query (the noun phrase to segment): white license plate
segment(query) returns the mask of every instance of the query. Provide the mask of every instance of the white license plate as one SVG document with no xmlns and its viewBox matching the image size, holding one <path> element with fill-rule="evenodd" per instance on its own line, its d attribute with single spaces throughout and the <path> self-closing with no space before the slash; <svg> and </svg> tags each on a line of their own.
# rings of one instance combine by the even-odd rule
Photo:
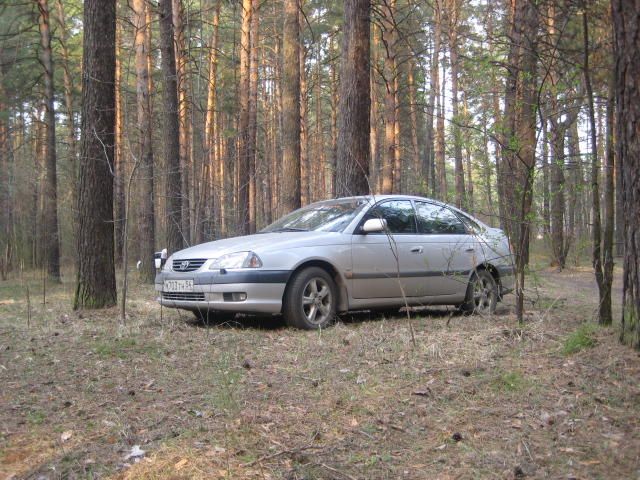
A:
<svg viewBox="0 0 640 480">
<path fill-rule="evenodd" d="M 193 292 L 193 280 L 164 280 L 163 291 L 166 292 Z"/>
</svg>

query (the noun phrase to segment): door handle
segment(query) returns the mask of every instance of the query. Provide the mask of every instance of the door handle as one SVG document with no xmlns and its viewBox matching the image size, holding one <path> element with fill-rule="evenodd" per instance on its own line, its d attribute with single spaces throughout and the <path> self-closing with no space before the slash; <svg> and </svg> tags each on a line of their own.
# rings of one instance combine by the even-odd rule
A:
<svg viewBox="0 0 640 480">
<path fill-rule="evenodd" d="M 464 251 L 470 253 L 471 253 L 475 251 L 475 249 L 473 248 L 468 248 Z"/>
<path fill-rule="evenodd" d="M 410 250 L 411 253 L 423 253 L 423 247 L 419 246 L 415 246 L 417 247 L 412 247 Z"/>
</svg>

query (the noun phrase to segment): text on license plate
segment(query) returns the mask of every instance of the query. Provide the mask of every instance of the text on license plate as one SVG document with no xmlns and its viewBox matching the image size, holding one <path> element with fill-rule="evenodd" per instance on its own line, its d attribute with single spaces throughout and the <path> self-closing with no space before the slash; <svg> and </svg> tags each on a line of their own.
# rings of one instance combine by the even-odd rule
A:
<svg viewBox="0 0 640 480">
<path fill-rule="evenodd" d="M 193 280 L 164 280 L 163 291 L 166 292 L 193 292 Z"/>
</svg>

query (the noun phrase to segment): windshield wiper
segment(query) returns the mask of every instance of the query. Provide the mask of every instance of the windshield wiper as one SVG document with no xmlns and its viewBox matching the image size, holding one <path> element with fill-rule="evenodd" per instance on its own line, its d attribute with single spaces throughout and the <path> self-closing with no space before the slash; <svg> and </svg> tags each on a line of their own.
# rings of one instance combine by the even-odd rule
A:
<svg viewBox="0 0 640 480">
<path fill-rule="evenodd" d="M 290 232 L 305 232 L 309 231 L 309 230 L 301 228 L 289 227 L 284 227 L 265 232 L 265 233 L 269 233 Z"/>
</svg>

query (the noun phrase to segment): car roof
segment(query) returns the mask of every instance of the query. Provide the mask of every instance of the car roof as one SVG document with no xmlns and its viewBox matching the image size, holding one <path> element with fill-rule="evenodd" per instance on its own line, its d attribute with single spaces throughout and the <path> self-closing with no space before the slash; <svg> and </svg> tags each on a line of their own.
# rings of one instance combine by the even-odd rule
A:
<svg viewBox="0 0 640 480">
<path fill-rule="evenodd" d="M 328 199 L 316 202 L 314 203 L 320 203 L 341 201 L 354 200 L 352 201 L 365 200 L 369 202 L 377 202 L 383 200 L 387 200 L 391 199 L 396 200 L 412 200 L 427 201 L 435 204 L 453 207 L 452 205 L 447 204 L 444 202 L 426 197 L 402 194 L 370 194 L 372 195 L 367 195 L 343 197 L 337 197 L 332 199 Z"/>
</svg>

